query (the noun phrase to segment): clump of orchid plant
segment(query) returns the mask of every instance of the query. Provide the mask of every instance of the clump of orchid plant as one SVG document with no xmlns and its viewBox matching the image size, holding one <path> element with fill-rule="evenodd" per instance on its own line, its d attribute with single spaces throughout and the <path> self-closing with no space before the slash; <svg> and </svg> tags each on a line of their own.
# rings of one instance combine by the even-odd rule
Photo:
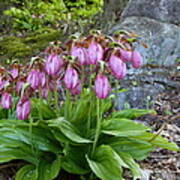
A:
<svg viewBox="0 0 180 180">
<path fill-rule="evenodd" d="M 16 180 L 23 180 L 27 179 L 38 180 L 52 180 L 56 178 L 61 168 L 70 173 L 80 175 L 82 180 L 89 179 L 93 180 L 95 175 L 102 180 L 124 180 L 122 172 L 124 167 L 132 172 L 134 179 L 141 177 L 142 171 L 139 166 L 135 161 L 144 159 L 156 146 L 176 151 L 179 150 L 176 144 L 169 142 L 158 134 L 152 134 L 150 128 L 132 120 L 142 115 L 150 113 L 156 113 L 152 110 L 145 110 L 131 109 L 120 111 L 116 111 L 113 107 L 112 101 L 115 81 L 118 82 L 125 78 L 128 73 L 128 67 L 139 68 L 143 65 L 143 59 L 141 55 L 133 46 L 133 41 L 137 42 L 136 35 L 125 31 L 121 31 L 113 36 L 106 36 L 96 31 L 85 37 L 79 36 L 74 36 L 65 43 L 57 42 L 52 43 L 44 52 L 44 57 L 38 56 L 32 58 L 30 62 L 23 65 L 15 61 L 8 68 L 0 67 L 0 140 L 1 144 L 0 149 L 0 163 L 4 163 L 14 159 L 22 159 L 29 163 L 21 168 L 16 175 Z"/>
<path fill-rule="evenodd" d="M 92 34 L 87 37 L 74 37 L 65 43 L 55 43 L 46 49 L 46 56 L 44 59 L 37 57 L 32 59 L 31 63 L 29 63 L 23 66 L 14 61 L 9 70 L 1 68 L 0 80 L 1 100 L 1 104 L 3 108 L 8 109 L 12 108 L 13 103 L 12 98 L 13 95 L 19 96 L 19 102 L 17 103 L 16 110 L 18 119 L 25 119 L 29 118 L 31 106 L 30 101 L 31 97 L 38 96 L 42 98 L 47 98 L 49 94 L 55 91 L 60 95 L 58 91 L 60 87 L 68 90 L 73 95 L 79 95 L 84 87 L 89 88 L 96 93 L 97 97 L 101 99 L 107 98 L 111 92 L 111 85 L 110 78 L 112 76 L 118 80 L 125 78 L 127 71 L 127 63 L 131 63 L 134 68 L 140 68 L 142 65 L 142 57 L 140 53 L 135 50 L 132 44 L 128 39 L 132 38 L 130 33 L 121 33 L 111 38 L 98 32 Z"/>
</svg>

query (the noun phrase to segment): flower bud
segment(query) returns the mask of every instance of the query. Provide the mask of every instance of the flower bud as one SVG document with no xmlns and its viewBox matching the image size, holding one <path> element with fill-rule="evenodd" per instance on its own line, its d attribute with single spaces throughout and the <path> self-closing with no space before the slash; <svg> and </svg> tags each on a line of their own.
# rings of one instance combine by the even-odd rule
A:
<svg viewBox="0 0 180 180">
<path fill-rule="evenodd" d="M 138 51 L 133 51 L 132 58 L 132 64 L 134 68 L 140 68 L 141 67 L 143 63 L 143 59 L 141 55 Z"/>
<path fill-rule="evenodd" d="M 77 71 L 73 68 L 72 67 L 68 67 L 65 73 L 64 80 L 65 85 L 67 89 L 71 90 L 73 89 L 78 85 L 79 79 Z"/>
<path fill-rule="evenodd" d="M 38 70 L 31 70 L 27 78 L 27 82 L 30 84 L 31 88 L 33 88 L 35 90 L 39 88 L 41 84 L 40 73 Z"/>
<path fill-rule="evenodd" d="M 10 109 L 12 106 L 12 98 L 11 94 L 10 94 L 6 92 L 2 94 L 1 100 L 1 104 L 4 109 Z"/>
<path fill-rule="evenodd" d="M 63 67 L 63 60 L 56 54 L 50 54 L 47 58 L 47 60 L 45 64 L 45 69 L 48 75 L 55 76 L 59 75 L 59 74 L 61 70 L 62 65 Z"/>
<path fill-rule="evenodd" d="M 71 51 L 71 55 L 77 58 L 78 58 L 78 59 L 80 63 L 80 65 L 88 65 L 88 58 L 87 49 L 86 49 L 82 47 L 73 46 Z"/>
<path fill-rule="evenodd" d="M 89 59 L 87 60 L 89 60 L 89 64 L 97 64 L 97 62 L 103 59 L 103 55 L 104 53 L 103 49 L 100 44 L 99 44 L 95 42 L 91 42 L 91 43 L 87 50 L 88 52 Z"/>
<path fill-rule="evenodd" d="M 126 75 L 126 64 L 118 57 L 114 55 L 112 55 L 109 60 L 109 66 L 114 76 L 118 79 L 123 79 Z"/>
<path fill-rule="evenodd" d="M 132 56 L 133 52 L 132 54 L 133 51 L 129 51 L 122 49 L 120 49 L 120 57 L 123 62 L 131 62 L 132 60 Z"/>
<path fill-rule="evenodd" d="M 97 96 L 101 99 L 107 98 L 111 90 L 111 87 L 107 77 L 101 74 L 100 74 L 98 75 L 97 76 L 95 82 L 95 91 Z"/>
<path fill-rule="evenodd" d="M 18 119 L 23 120 L 27 119 L 30 113 L 31 109 L 31 105 L 30 100 L 26 98 L 21 98 L 23 99 L 20 99 L 18 103 L 16 108 L 16 112 Z"/>
</svg>

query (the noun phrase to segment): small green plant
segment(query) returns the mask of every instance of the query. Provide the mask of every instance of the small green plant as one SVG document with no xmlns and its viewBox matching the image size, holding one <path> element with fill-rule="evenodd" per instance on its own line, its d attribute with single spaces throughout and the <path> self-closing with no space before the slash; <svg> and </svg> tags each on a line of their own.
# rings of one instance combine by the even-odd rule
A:
<svg viewBox="0 0 180 180">
<path fill-rule="evenodd" d="M 131 63 L 134 68 L 140 68 L 142 65 L 142 57 L 139 52 L 134 49 L 132 42 L 127 40 L 134 35 L 127 32 L 121 32 L 112 37 L 104 35 L 97 31 L 91 34 L 87 37 L 73 37 L 65 43 L 56 42 L 46 49 L 46 54 L 45 58 L 39 57 L 33 57 L 30 62 L 24 65 L 19 64 L 17 61 L 13 62 L 10 67 L 4 68 L 0 67 L 0 87 L 1 99 L 0 120 L 0 163 L 4 163 L 15 159 L 27 161 L 27 164 L 20 168 L 16 175 L 16 180 L 52 180 L 58 176 L 62 169 L 69 173 L 78 175 L 85 179 L 96 179 L 97 177 L 103 180 L 123 180 L 123 170 L 127 169 L 131 171 L 133 179 L 137 179 L 141 177 L 141 170 L 136 160 L 141 160 L 146 158 L 150 152 L 159 147 L 175 151 L 180 151 L 179 147 L 175 144 L 162 137 L 158 134 L 152 133 L 151 128 L 133 120 L 145 114 L 155 114 L 155 110 L 132 109 L 128 109 L 120 111 L 115 110 L 113 102 L 115 96 L 109 94 L 118 92 L 113 87 L 114 81 L 122 79 L 127 75 L 126 62 Z"/>
<path fill-rule="evenodd" d="M 81 0 L 76 2 L 69 0 L 57 0 L 45 1 L 41 0 L 35 1 L 28 1 L 24 0 L 24 1 L 13 0 L 13 2 L 18 7 L 13 7 L 10 9 L 5 11 L 4 13 L 9 16 L 13 17 L 13 24 L 14 28 L 22 30 L 29 30 L 34 31 L 43 28 L 47 26 L 51 26 L 55 27 L 59 26 L 60 22 L 65 21 L 63 22 L 69 23 L 70 21 L 74 21 L 79 22 L 81 19 L 81 23 L 87 22 L 87 18 L 90 18 L 89 19 L 98 12 L 101 11 L 103 4 L 103 0 Z"/>
</svg>

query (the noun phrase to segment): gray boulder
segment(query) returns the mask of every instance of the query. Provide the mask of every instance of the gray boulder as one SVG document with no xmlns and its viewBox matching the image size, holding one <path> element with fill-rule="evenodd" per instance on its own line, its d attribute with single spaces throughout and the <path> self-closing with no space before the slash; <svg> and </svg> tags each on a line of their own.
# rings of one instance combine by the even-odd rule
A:
<svg viewBox="0 0 180 180">
<path fill-rule="evenodd" d="M 167 23 L 163 23 L 156 20 L 144 17 L 131 16 L 133 17 L 126 17 L 123 21 L 118 23 L 111 29 L 110 34 L 118 30 L 122 29 L 134 32 L 140 35 L 140 39 L 148 45 L 148 48 L 144 48 L 141 44 L 136 44 L 137 51 L 140 51 L 144 58 L 144 67 L 140 69 L 129 69 L 129 73 L 126 79 L 121 82 L 122 87 L 129 88 L 129 90 L 118 95 L 117 100 L 117 109 L 123 109 L 128 107 L 135 108 L 150 108 L 154 103 L 157 97 L 157 95 L 169 89 L 179 90 L 180 84 L 178 81 L 172 81 L 170 78 L 172 73 L 178 72 L 178 68 L 176 68 L 177 60 L 180 59 L 180 28 L 179 26 Z"/>
<path fill-rule="evenodd" d="M 128 5 L 124 11 L 122 17 L 124 18 L 132 16 L 136 16 L 147 17 L 158 20 L 162 22 L 167 22 L 175 24 L 180 24 L 180 0 L 130 0 L 130 1 L 128 4 Z"/>
<path fill-rule="evenodd" d="M 136 16 L 132 17 L 128 17 L 124 19 L 124 21 L 117 24 L 110 30 L 110 34 L 120 29 L 123 29 L 134 32 L 140 35 L 141 39 L 141 41 L 145 42 L 148 46 L 148 48 L 145 48 L 141 45 L 137 44 L 137 49 L 141 52 L 144 57 L 144 63 L 147 64 L 147 63 L 166 66 L 172 65 L 176 63 L 177 59 L 179 59 L 180 57 L 180 27 L 172 24 L 162 23 L 152 19 L 144 17 L 139 17 Z"/>
</svg>

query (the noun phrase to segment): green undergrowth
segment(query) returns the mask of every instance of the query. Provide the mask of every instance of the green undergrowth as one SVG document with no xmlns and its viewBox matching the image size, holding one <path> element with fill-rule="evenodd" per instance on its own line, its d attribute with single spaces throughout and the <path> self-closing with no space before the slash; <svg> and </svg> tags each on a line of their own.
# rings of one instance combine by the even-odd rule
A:
<svg viewBox="0 0 180 180">
<path fill-rule="evenodd" d="M 4 57 L 0 59 L 15 58 L 20 58 L 20 59 L 31 56 L 35 55 L 44 49 L 48 46 L 49 42 L 53 41 L 58 40 L 61 38 L 61 32 L 57 30 L 51 30 L 51 31 L 39 34 L 35 33 L 33 33 L 29 34 L 24 37 L 20 37 L 12 36 L 5 37 L 1 40 L 0 41 L 0 57 Z"/>
</svg>

